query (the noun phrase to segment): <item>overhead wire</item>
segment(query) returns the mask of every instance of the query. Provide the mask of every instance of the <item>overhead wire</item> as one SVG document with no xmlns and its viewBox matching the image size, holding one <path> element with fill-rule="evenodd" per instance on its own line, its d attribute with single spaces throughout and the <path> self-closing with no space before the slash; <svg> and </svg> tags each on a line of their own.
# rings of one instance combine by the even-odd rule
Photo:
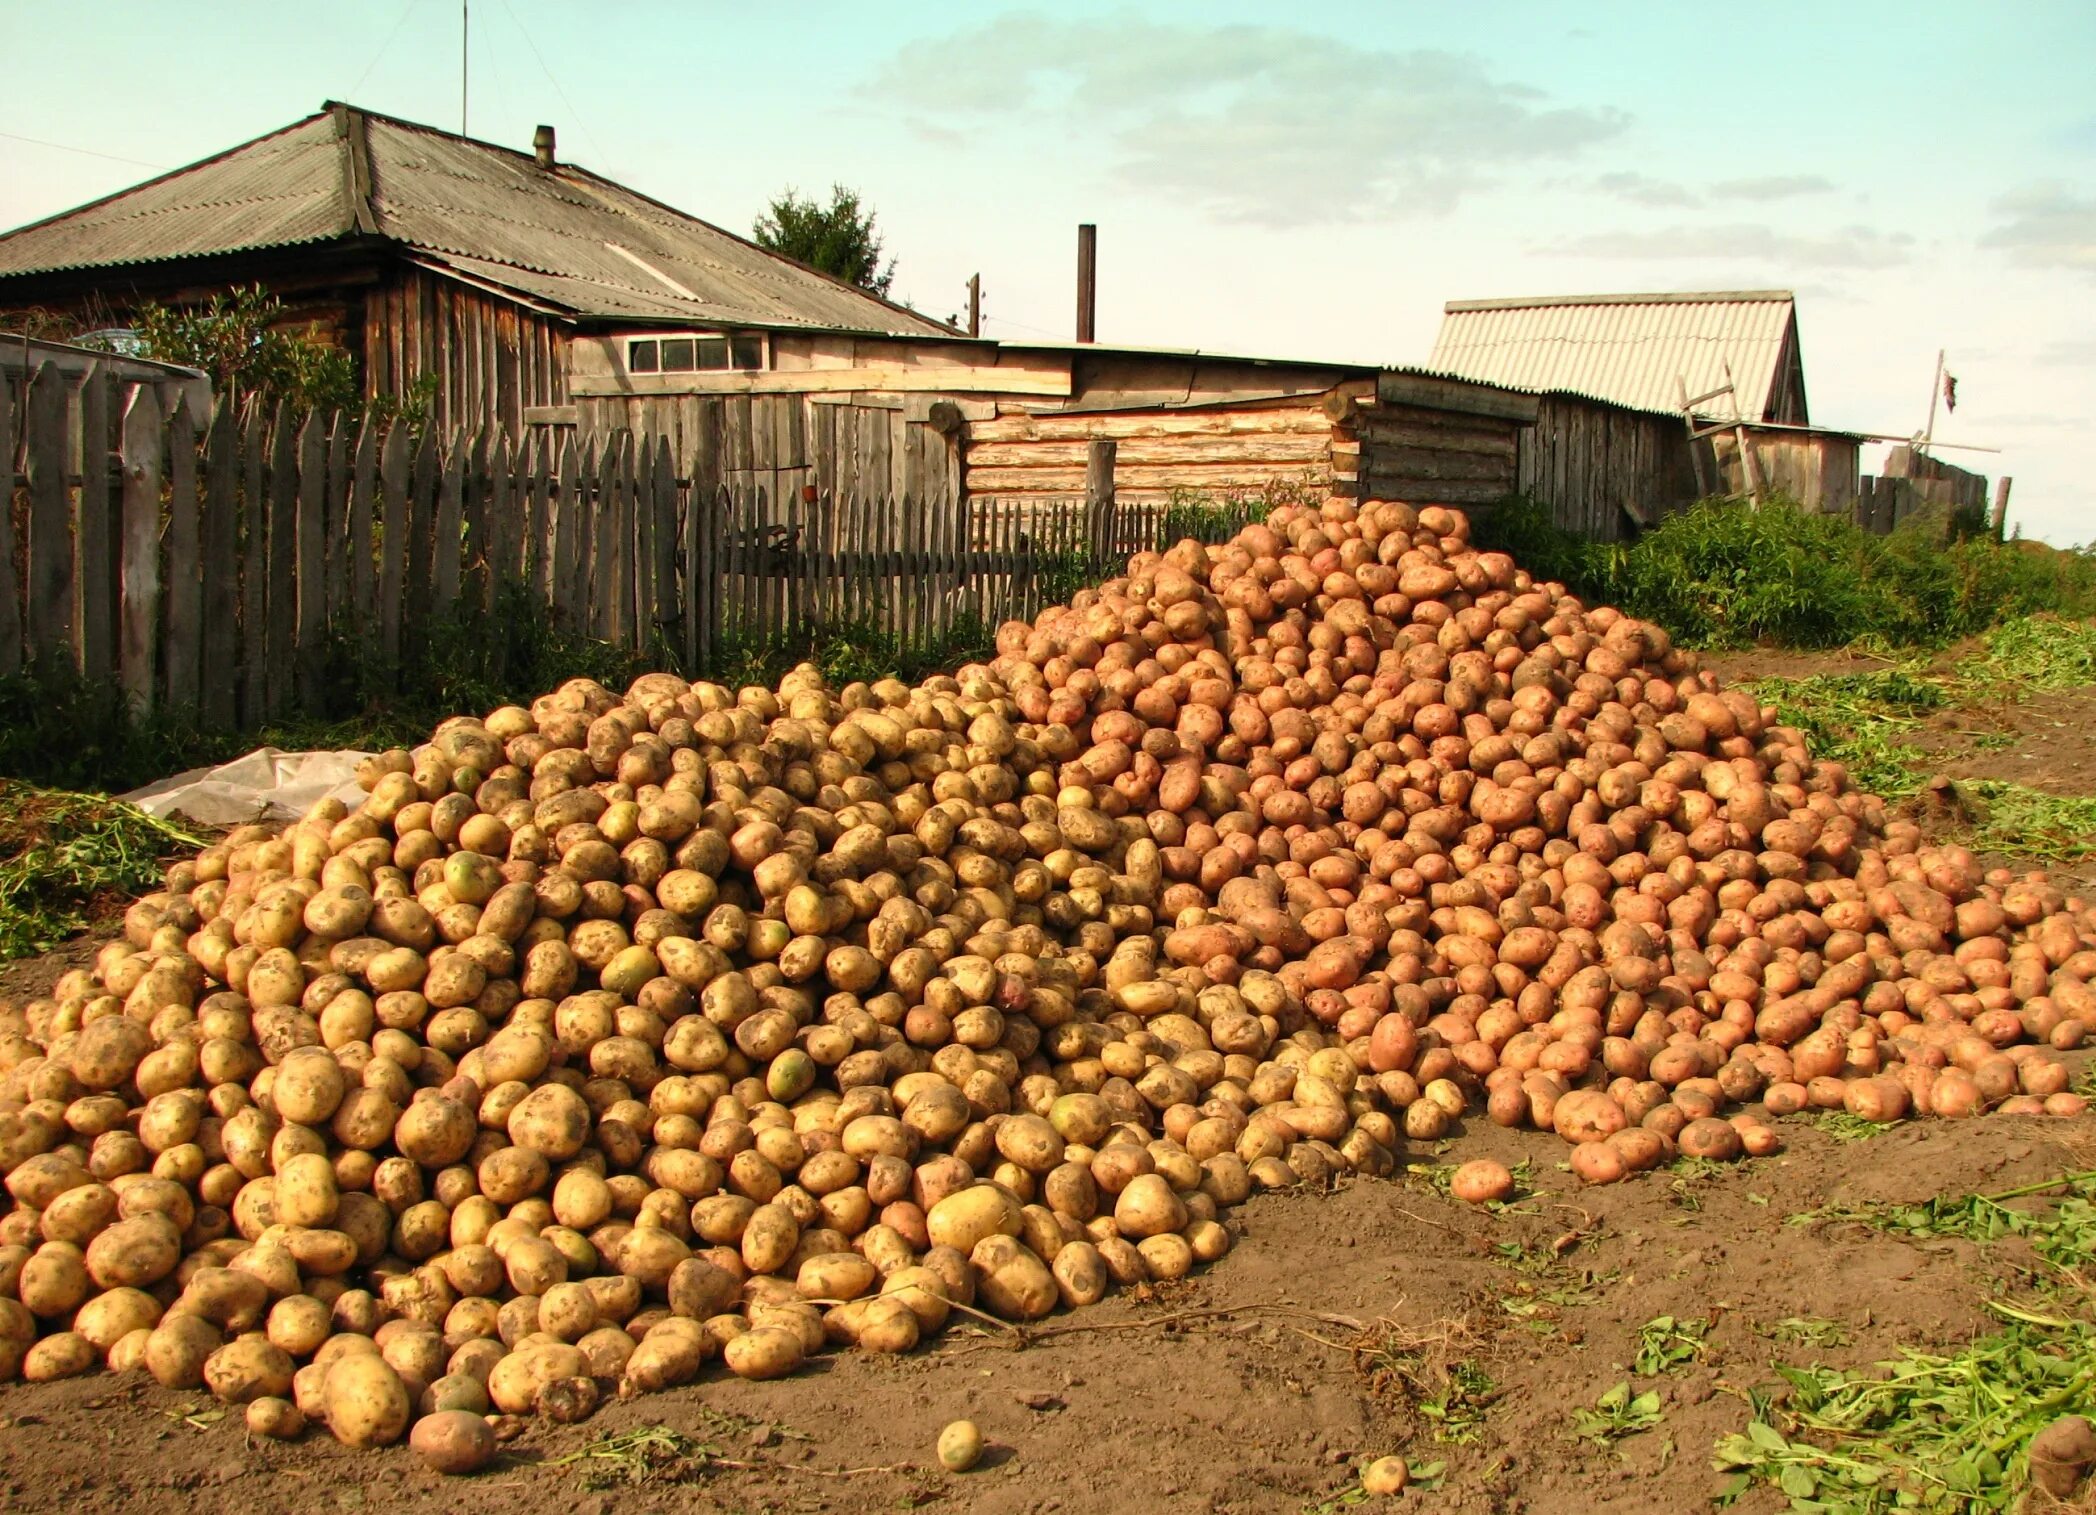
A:
<svg viewBox="0 0 2096 1515">
<path fill-rule="evenodd" d="M 94 157 L 120 163 L 157 170 L 164 170 L 171 166 L 123 156 L 0 130 L 0 137 L 50 149 Z"/>
<path fill-rule="evenodd" d="M 607 177 L 617 177 L 614 166 L 586 122 L 575 108 L 538 49 L 530 31 L 517 15 L 509 0 L 501 0 L 503 9 L 526 42 L 527 46 L 556 95 L 597 156 L 600 171 Z"/>
<path fill-rule="evenodd" d="M 393 25 L 369 62 L 344 96 L 345 101 L 354 102 L 354 98 L 384 57 L 419 0 L 406 0 Z"/>
</svg>

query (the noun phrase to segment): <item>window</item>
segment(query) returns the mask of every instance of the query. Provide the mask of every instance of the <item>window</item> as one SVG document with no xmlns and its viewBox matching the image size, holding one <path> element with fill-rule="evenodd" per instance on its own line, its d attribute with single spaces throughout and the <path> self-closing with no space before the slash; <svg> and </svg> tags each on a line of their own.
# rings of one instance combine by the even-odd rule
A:
<svg viewBox="0 0 2096 1515">
<path fill-rule="evenodd" d="M 659 374 L 761 370 L 766 367 L 765 343 L 760 335 L 752 333 L 733 334 L 704 332 L 627 340 L 627 372 L 634 374 Z"/>
</svg>

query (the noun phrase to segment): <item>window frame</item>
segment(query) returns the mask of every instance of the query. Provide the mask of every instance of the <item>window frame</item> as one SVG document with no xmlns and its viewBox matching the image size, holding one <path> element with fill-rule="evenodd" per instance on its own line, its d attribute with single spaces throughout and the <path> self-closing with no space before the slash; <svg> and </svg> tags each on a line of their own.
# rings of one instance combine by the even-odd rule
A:
<svg viewBox="0 0 2096 1515">
<path fill-rule="evenodd" d="M 618 354 L 626 375 L 653 378 L 709 374 L 746 374 L 770 371 L 773 355 L 768 332 L 726 329 L 690 329 L 621 334 Z M 668 347 L 674 343 L 689 343 L 692 350 L 692 367 L 668 367 Z M 718 344 L 727 361 L 722 367 L 702 366 L 698 359 L 708 344 Z M 652 350 L 650 367 L 635 367 L 636 352 L 644 348 Z M 738 355 L 753 355 L 755 362 L 746 366 L 736 361 Z"/>
</svg>

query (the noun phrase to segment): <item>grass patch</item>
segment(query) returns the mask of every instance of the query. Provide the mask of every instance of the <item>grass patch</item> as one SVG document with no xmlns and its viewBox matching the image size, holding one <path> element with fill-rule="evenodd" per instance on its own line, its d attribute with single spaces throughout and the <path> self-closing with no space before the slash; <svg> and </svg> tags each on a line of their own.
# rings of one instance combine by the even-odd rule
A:
<svg viewBox="0 0 2096 1515">
<path fill-rule="evenodd" d="M 40 953 L 83 930 L 95 919 L 119 911 L 132 896 L 159 883 L 165 858 L 203 845 L 203 839 L 174 824 L 105 797 L 42 788 L 0 778 L 0 961 Z"/>
<path fill-rule="evenodd" d="M 2026 1239 L 2036 1262 L 2017 1296 L 1983 1301 L 2002 1326 L 1947 1353 L 1901 1348 L 1896 1357 L 1863 1371 L 1778 1364 L 1780 1384 L 1749 1392 L 1750 1419 L 1745 1431 L 1721 1438 L 1713 1451 L 1716 1470 L 1733 1475 L 1718 1498 L 1725 1507 L 1759 1484 L 1772 1486 L 1788 1497 L 1792 1511 L 1855 1515 L 1908 1510 L 1997 1511 L 2013 1508 L 2026 1482 L 2028 1442 L 2060 1415 L 2096 1413 L 2096 1325 L 2089 1316 L 2090 1266 L 2096 1254 L 2096 1169 L 1986 1195 L 1940 1197 L 1919 1205 L 1877 1205 L 1820 1211 L 1792 1219 L 1853 1221 L 1912 1238 L 1960 1238 L 1983 1244 L 2011 1234 Z M 2011 1208 L 2009 1201 L 2049 1198 L 2041 1210 Z"/>
</svg>

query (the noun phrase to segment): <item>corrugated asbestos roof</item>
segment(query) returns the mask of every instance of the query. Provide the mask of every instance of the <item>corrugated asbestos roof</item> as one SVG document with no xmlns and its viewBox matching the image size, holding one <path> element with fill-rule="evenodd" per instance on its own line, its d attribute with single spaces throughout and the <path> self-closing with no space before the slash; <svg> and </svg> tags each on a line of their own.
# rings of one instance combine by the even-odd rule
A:
<svg viewBox="0 0 2096 1515">
<path fill-rule="evenodd" d="M 1564 391 L 1652 411 L 1679 413 L 1681 380 L 1692 398 L 1721 387 L 1729 362 L 1741 416 L 1766 420 L 1781 383 L 1785 340 L 1794 322 L 1794 297 L 1786 290 L 1589 296 L 1450 302 L 1427 366 L 1469 379 L 1538 391 Z M 1701 409 L 1710 414 L 1726 414 L 1723 399 Z"/>
<path fill-rule="evenodd" d="M 951 334 L 945 327 L 808 269 L 570 164 L 542 172 L 533 156 L 344 106 L 331 106 L 313 117 L 117 195 L 0 237 L 0 280 L 9 275 L 128 265 L 314 243 L 373 233 L 429 256 L 423 260 L 569 313 L 615 319 L 693 321 L 930 335 Z M 369 198 L 359 197 L 359 167 L 368 174 Z"/>
</svg>

